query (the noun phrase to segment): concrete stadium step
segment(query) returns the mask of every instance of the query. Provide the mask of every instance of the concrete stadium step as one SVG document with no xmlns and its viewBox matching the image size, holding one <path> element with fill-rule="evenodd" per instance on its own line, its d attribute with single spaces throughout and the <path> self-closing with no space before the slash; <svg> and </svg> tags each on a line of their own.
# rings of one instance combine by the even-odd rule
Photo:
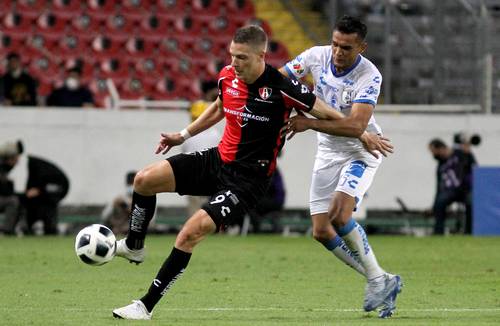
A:
<svg viewBox="0 0 500 326">
<path fill-rule="evenodd" d="M 272 30 L 273 38 L 283 43 L 288 49 L 290 56 L 294 57 L 299 54 L 304 50 L 314 45 L 314 43 L 307 36 L 295 19 L 291 13 L 287 11 L 280 1 L 255 0 L 254 3 L 257 17 L 268 22 Z"/>
</svg>

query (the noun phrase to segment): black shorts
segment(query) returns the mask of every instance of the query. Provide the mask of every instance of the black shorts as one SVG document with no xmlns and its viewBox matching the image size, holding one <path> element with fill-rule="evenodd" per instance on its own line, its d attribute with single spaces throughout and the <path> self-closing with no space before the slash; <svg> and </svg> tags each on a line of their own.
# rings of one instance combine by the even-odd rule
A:
<svg viewBox="0 0 500 326">
<path fill-rule="evenodd" d="M 227 164 L 222 161 L 216 147 L 204 151 L 189 153 L 178 154 L 167 159 L 173 169 L 176 185 L 176 192 L 181 195 L 208 196 L 210 200 L 201 207 L 213 218 L 218 230 L 242 219 L 243 215 L 257 204 L 258 200 L 264 195 L 270 183 L 270 179 L 266 174 L 254 169 L 235 164 Z"/>
</svg>

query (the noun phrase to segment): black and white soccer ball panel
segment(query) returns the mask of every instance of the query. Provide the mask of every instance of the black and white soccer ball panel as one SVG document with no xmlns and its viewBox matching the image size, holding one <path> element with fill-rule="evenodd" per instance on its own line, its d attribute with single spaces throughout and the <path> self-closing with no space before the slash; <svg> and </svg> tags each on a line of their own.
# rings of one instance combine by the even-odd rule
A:
<svg viewBox="0 0 500 326">
<path fill-rule="evenodd" d="M 112 231 L 106 226 L 98 224 L 93 224 L 82 229 L 77 235 L 75 241 L 75 251 L 80 260 L 87 264 L 96 266 L 104 264 L 110 261 L 114 256 L 116 252 L 116 238 Z"/>
</svg>

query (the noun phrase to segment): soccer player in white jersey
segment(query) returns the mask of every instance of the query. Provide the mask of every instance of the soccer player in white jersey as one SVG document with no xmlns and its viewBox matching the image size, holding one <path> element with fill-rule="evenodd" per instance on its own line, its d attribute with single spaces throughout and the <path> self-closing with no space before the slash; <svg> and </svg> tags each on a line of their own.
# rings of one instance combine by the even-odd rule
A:
<svg viewBox="0 0 500 326">
<path fill-rule="evenodd" d="M 333 32 L 331 46 L 316 46 L 306 50 L 279 70 L 292 79 L 300 79 L 311 73 L 314 80 L 314 93 L 332 107 L 346 115 L 346 119 L 331 121 L 323 121 L 302 116 L 296 116 L 289 120 L 288 132 L 293 134 L 309 129 L 318 130 L 318 148 L 312 176 L 312 183 L 310 191 L 310 210 L 312 218 L 314 238 L 341 260 L 366 277 L 367 281 L 364 303 L 364 310 L 370 311 L 380 308 L 379 316 L 383 318 L 390 317 L 395 309 L 396 296 L 401 290 L 402 283 L 400 276 L 387 273 L 380 267 L 363 229 L 352 217 L 352 213 L 361 203 L 364 195 L 371 184 L 382 159 L 380 155 L 376 158 L 363 148 L 362 144 L 356 137 L 365 131 L 381 134 L 381 127 L 376 123 L 373 113 L 380 90 L 382 79 L 380 72 L 370 61 L 361 55 L 368 46 L 364 40 L 368 29 L 360 20 L 345 15 L 337 23 Z"/>
</svg>

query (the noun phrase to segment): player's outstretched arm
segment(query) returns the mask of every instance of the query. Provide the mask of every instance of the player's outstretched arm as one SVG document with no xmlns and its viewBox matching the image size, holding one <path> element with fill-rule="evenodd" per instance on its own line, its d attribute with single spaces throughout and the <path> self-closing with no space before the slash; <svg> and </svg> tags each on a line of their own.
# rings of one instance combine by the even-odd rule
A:
<svg viewBox="0 0 500 326">
<path fill-rule="evenodd" d="M 347 116 L 331 108 L 320 99 L 316 99 L 315 105 L 309 113 L 318 119 L 311 119 L 302 115 L 298 115 L 293 117 L 287 121 L 286 132 L 290 134 L 289 139 L 296 133 L 311 129 L 328 134 L 348 137 L 359 138 L 366 150 L 377 158 L 379 152 L 386 156 L 394 151 L 389 139 L 378 135 L 369 133 L 365 131 L 373 110 L 373 105 L 362 103 L 355 103 L 352 108 L 351 115 Z"/>
<path fill-rule="evenodd" d="M 157 154 L 165 154 L 173 147 L 182 144 L 185 140 L 211 127 L 223 119 L 224 116 L 222 102 L 218 97 L 214 102 L 210 104 L 202 114 L 186 128 L 179 132 L 173 133 L 162 133 L 159 143 L 155 152 Z"/>
</svg>

